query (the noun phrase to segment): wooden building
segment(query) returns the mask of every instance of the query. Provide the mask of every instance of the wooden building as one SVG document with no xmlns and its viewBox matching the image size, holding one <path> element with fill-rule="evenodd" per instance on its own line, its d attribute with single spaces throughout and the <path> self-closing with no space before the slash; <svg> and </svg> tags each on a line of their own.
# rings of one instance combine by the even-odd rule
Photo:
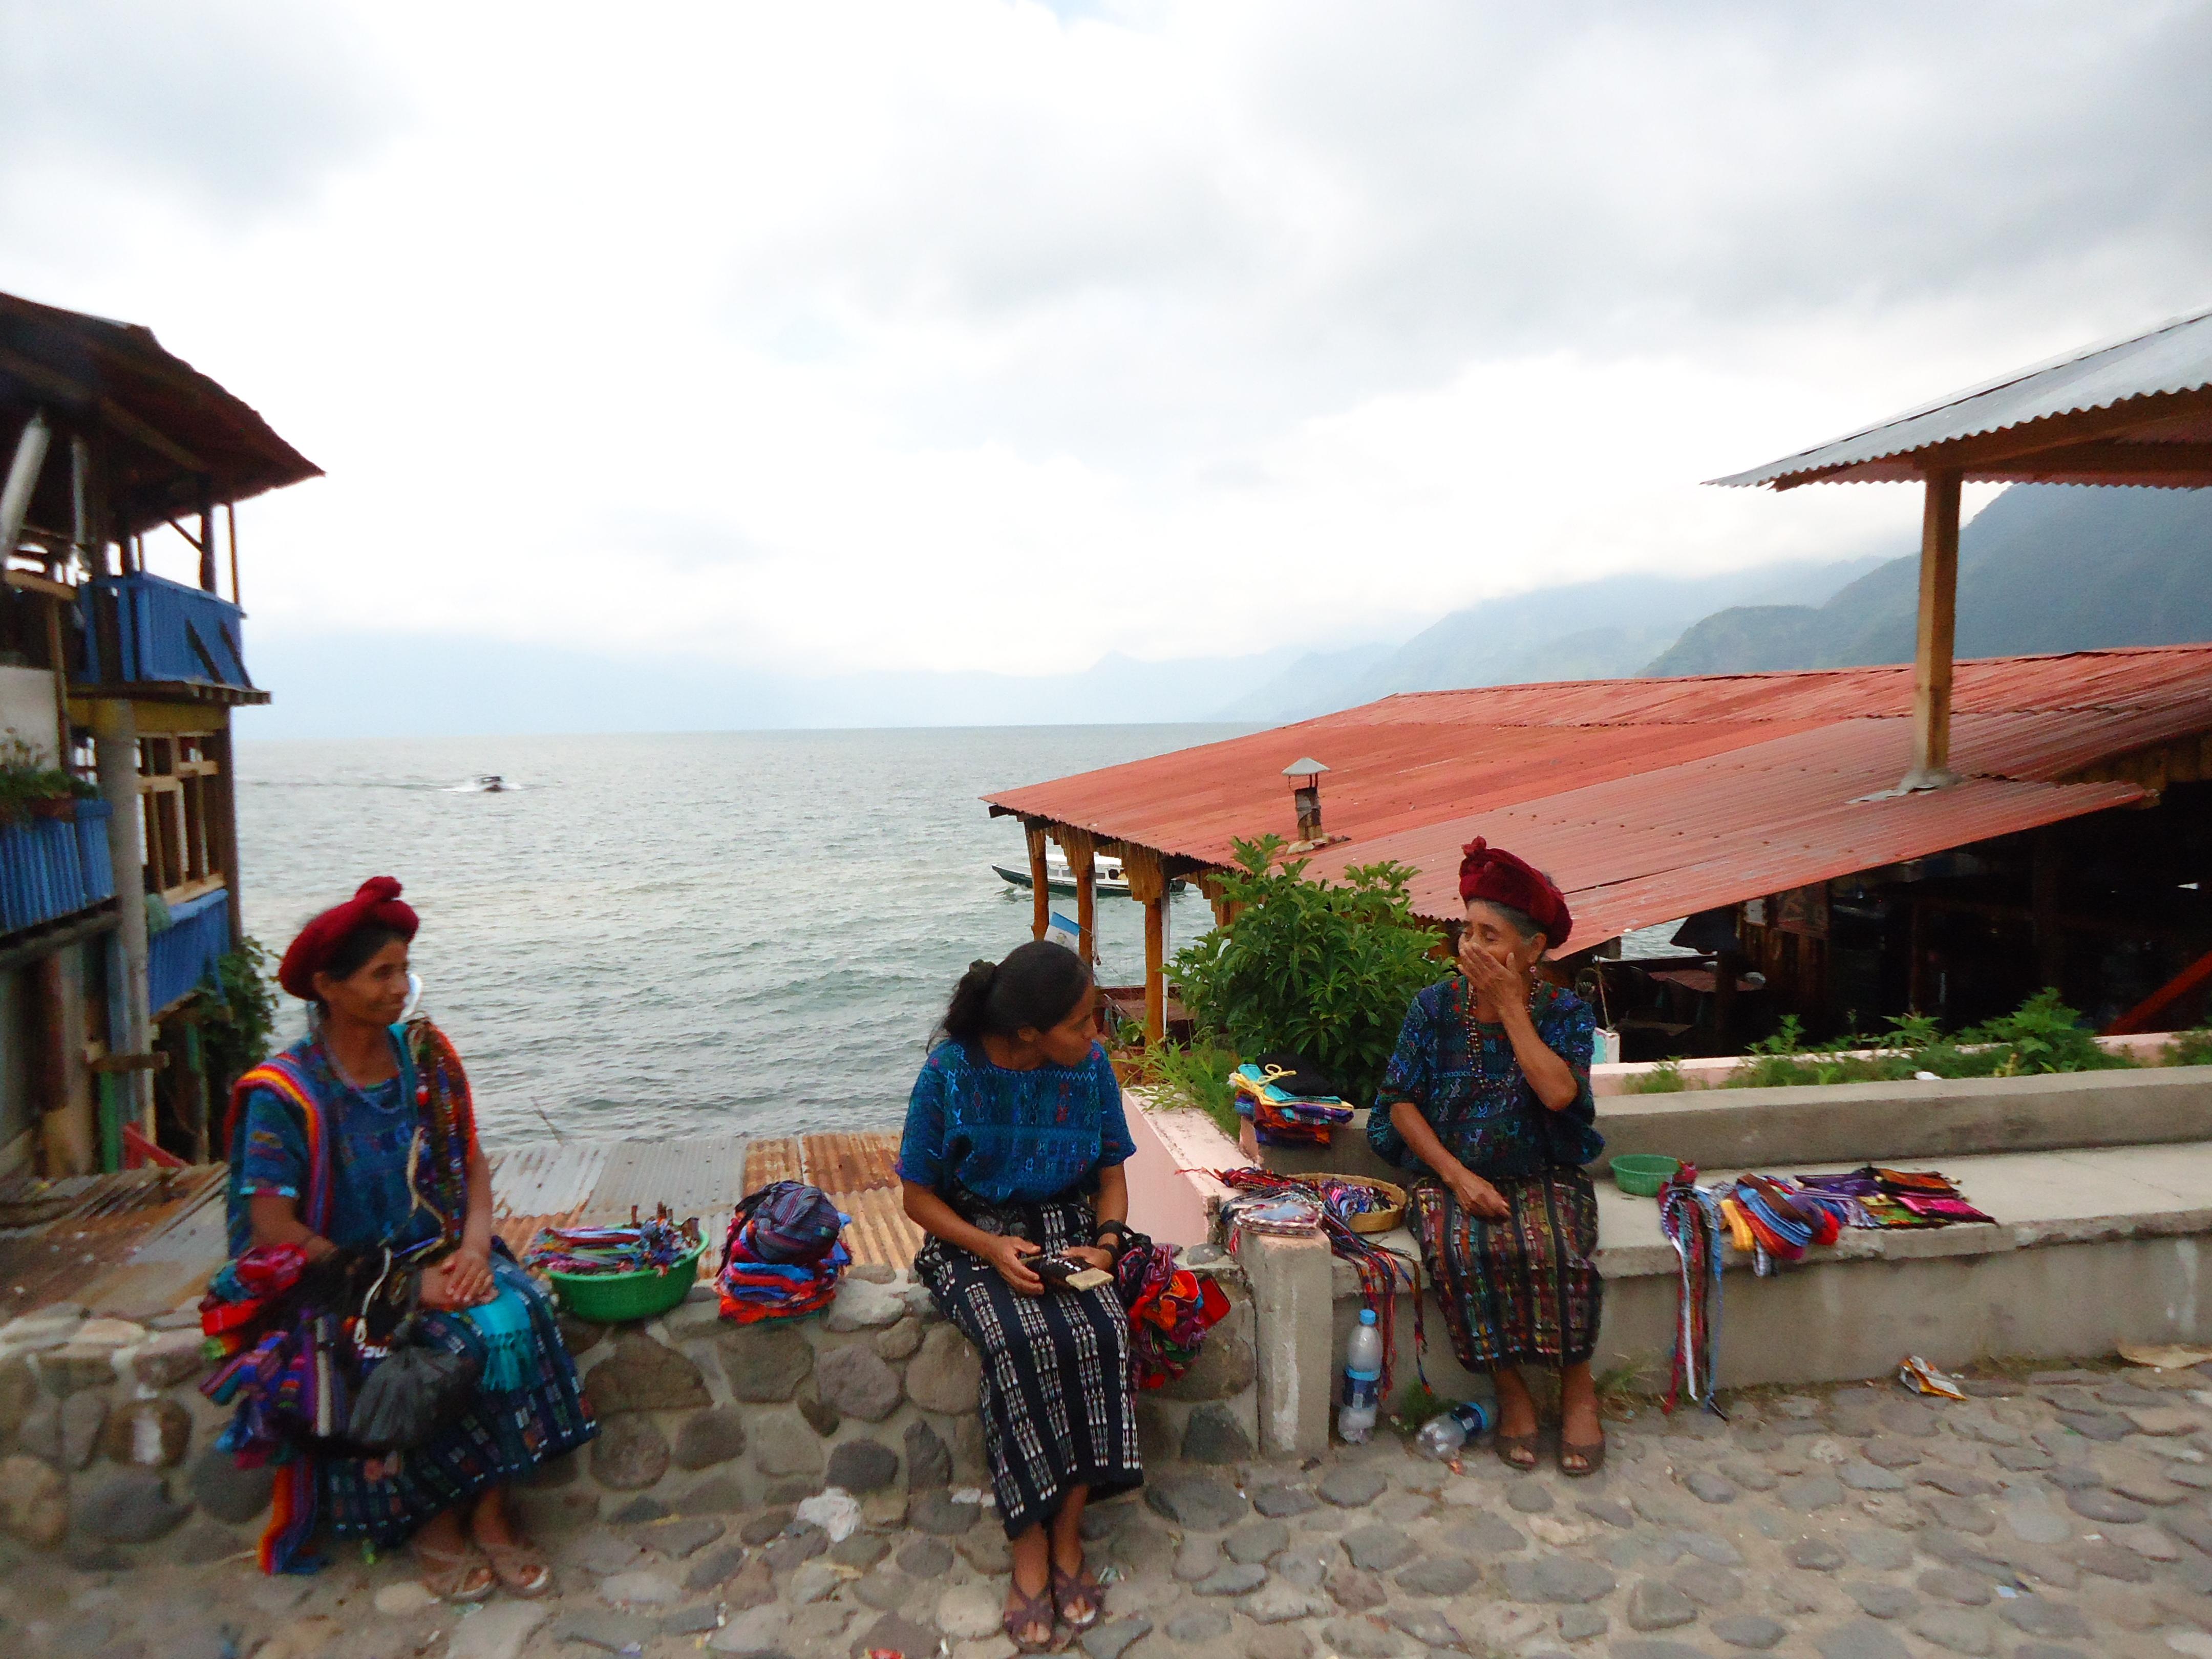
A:
<svg viewBox="0 0 2212 1659">
<path fill-rule="evenodd" d="M 1717 483 L 1787 489 L 1820 480 L 1913 479 L 1926 490 L 1917 653 L 1910 666 L 1517 686 L 1407 695 L 1278 730 L 988 796 L 991 811 L 1022 819 L 1035 872 L 1054 838 L 1076 870 L 1086 939 L 1091 859 L 1115 853 L 1148 907 L 1147 1027 L 1157 1038 L 1169 994 L 1158 947 L 1163 882 L 1226 868 L 1232 841 L 1273 831 L 1307 848 L 1317 875 L 1389 859 L 1413 867 L 1416 909 L 1446 928 L 1456 922 L 1459 848 L 1480 835 L 1546 867 L 1566 890 L 1576 917 L 1570 968 L 1603 959 L 1624 933 L 1686 916 L 1702 960 L 1656 969 L 1594 969 L 1696 1016 L 1656 1022 L 1698 1045 L 1729 1047 L 1758 1025 L 1736 999 L 1753 990 L 1765 1021 L 1792 1012 L 1818 1031 L 1918 1007 L 1963 1024 L 2049 983 L 2118 1030 L 2192 1016 L 2212 980 L 2212 646 L 1953 662 L 1960 489 L 1966 479 L 2181 488 L 2212 483 L 2212 312 L 1970 389 L 1844 439 Z"/>
<path fill-rule="evenodd" d="M 268 700 L 245 666 L 236 504 L 319 473 L 249 407 L 161 347 L 149 330 L 0 295 L 0 719 L 15 775 L 41 767 L 97 783 L 96 796 L 15 805 L 0 818 L 0 1169 L 70 1176 L 151 1158 L 206 1158 L 210 1109 L 191 1017 L 220 959 L 240 937 L 230 711 Z M 147 569 L 148 543 L 167 540 L 197 581 L 174 581 Z"/>
</svg>

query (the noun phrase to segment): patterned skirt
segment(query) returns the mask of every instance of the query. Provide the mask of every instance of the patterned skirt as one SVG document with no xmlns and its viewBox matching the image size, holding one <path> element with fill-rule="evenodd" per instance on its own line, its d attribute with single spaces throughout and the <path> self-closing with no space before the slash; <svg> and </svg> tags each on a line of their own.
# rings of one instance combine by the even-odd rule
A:
<svg viewBox="0 0 2212 1659">
<path fill-rule="evenodd" d="M 1091 1499 L 1101 1499 L 1141 1485 L 1127 1314 L 1112 1282 L 1085 1292 L 1049 1290 L 1034 1297 L 1016 1291 L 988 1261 L 932 1237 L 917 1255 L 914 1269 L 946 1318 L 975 1344 L 983 1361 L 979 1403 L 996 1505 L 1009 1539 L 1056 1515 L 1069 1488 L 1087 1485 Z M 1094 1212 L 1083 1203 L 1057 1199 L 1037 1206 L 1045 1250 L 1087 1244 L 1093 1235 Z"/>
<path fill-rule="evenodd" d="M 1423 1261 L 1437 1296 L 1456 1358 L 1469 1370 L 1486 1371 L 1530 1363 L 1554 1368 L 1588 1360 L 1596 1346 L 1602 1285 L 1592 1260 L 1597 1243 L 1597 1206 L 1590 1179 L 1580 1170 L 1556 1169 L 1543 1174 L 1491 1181 L 1511 1208 L 1508 1218 L 1493 1222 L 1469 1215 L 1449 1190 L 1431 1181 L 1423 1181 L 1411 1193 Z"/>
<path fill-rule="evenodd" d="M 337 1537 L 364 1537 L 380 1547 L 395 1547 L 429 1519 L 580 1446 L 596 1436 L 598 1427 L 543 1290 L 503 1253 L 495 1253 L 492 1265 L 496 1285 L 522 1294 L 530 1315 L 524 1386 L 507 1392 L 479 1389 L 464 1413 L 434 1438 L 380 1465 L 354 1459 L 319 1459 L 319 1505 L 322 1520 Z M 446 1352 L 485 1358 L 485 1340 L 465 1316 L 431 1314 L 421 1318 L 422 1340 Z"/>
</svg>

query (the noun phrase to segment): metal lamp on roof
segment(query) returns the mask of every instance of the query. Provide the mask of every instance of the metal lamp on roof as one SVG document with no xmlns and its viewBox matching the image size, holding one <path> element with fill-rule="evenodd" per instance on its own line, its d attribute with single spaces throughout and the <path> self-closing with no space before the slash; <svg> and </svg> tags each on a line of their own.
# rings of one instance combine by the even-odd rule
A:
<svg viewBox="0 0 2212 1659">
<path fill-rule="evenodd" d="M 1290 780 L 1297 825 L 1297 840 L 1301 842 L 1317 842 L 1323 839 L 1320 793 L 1320 776 L 1331 769 L 1317 760 L 1306 757 L 1285 768 L 1282 775 Z"/>
</svg>

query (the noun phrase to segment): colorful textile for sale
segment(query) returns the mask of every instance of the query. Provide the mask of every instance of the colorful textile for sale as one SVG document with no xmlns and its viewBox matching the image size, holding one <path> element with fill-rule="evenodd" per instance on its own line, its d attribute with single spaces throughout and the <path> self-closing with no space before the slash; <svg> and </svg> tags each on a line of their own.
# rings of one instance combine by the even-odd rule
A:
<svg viewBox="0 0 2212 1659">
<path fill-rule="evenodd" d="M 763 1260 L 752 1243 L 753 1218 L 742 1214 L 733 1218 L 726 1238 L 722 1264 L 714 1279 L 722 1317 L 744 1324 L 799 1317 L 823 1310 L 834 1300 L 842 1272 L 851 1261 L 851 1255 L 841 1238 L 822 1259 L 810 1264 L 788 1264 Z M 840 1212 L 840 1224 L 849 1224 L 850 1218 Z"/>
<path fill-rule="evenodd" d="M 523 1259 L 523 1265 L 534 1271 L 590 1275 L 667 1271 L 699 1243 L 699 1225 L 696 1218 L 677 1225 L 664 1207 L 654 1218 L 612 1227 L 542 1229 Z"/>
<path fill-rule="evenodd" d="M 1352 1121 L 1352 1107 L 1334 1096 L 1302 1096 L 1285 1087 L 1281 1080 L 1297 1075 L 1280 1066 L 1241 1065 L 1229 1079 L 1238 1115 L 1253 1121 L 1256 1138 L 1264 1145 L 1330 1145 L 1334 1129 Z"/>
<path fill-rule="evenodd" d="M 1225 1316 L 1231 1308 L 1225 1294 L 1214 1280 L 1176 1266 L 1172 1248 L 1146 1243 L 1128 1247 L 1115 1265 L 1117 1288 L 1128 1316 L 1132 1366 L 1139 1389 L 1157 1389 L 1181 1377 L 1197 1359 L 1206 1331 Z"/>
</svg>

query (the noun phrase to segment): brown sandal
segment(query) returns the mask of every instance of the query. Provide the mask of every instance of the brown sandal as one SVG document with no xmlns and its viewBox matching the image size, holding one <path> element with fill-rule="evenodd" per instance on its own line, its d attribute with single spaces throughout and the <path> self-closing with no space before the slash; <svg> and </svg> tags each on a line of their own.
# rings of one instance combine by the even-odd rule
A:
<svg viewBox="0 0 2212 1659">
<path fill-rule="evenodd" d="M 483 1550 L 498 1583 L 519 1599 L 533 1599 L 547 1593 L 552 1587 L 553 1577 L 549 1565 L 538 1552 L 524 1541 L 498 1546 L 478 1540 L 478 1547 Z"/>
<path fill-rule="evenodd" d="M 1057 1632 L 1054 1626 L 1056 1609 L 1050 1580 L 1046 1586 L 1032 1596 L 1021 1590 L 1017 1581 L 1010 1583 L 1010 1603 L 1002 1618 L 1003 1631 L 1019 1652 L 1029 1654 L 1051 1653 L 1057 1646 Z M 1023 1632 L 1034 1628 L 1043 1628 L 1048 1633 L 1042 1639 L 1026 1638 Z"/>
<path fill-rule="evenodd" d="M 1079 1632 L 1093 1628 L 1103 1613 L 1103 1588 L 1086 1565 L 1073 1574 L 1055 1565 L 1052 1568 L 1051 1587 L 1055 1606 L 1063 1622 L 1072 1630 Z M 1068 1600 L 1079 1597 L 1089 1600 L 1091 1610 L 1087 1617 L 1079 1620 L 1068 1615 L 1065 1608 Z"/>
<path fill-rule="evenodd" d="M 456 1605 L 472 1605 L 487 1601 L 499 1584 L 496 1571 L 472 1547 L 450 1552 L 417 1542 L 413 1551 L 425 1569 L 419 1579 L 422 1588 L 437 1600 Z M 480 1571 L 486 1572 L 482 1584 L 471 1588 L 470 1580 Z"/>
<path fill-rule="evenodd" d="M 1602 1436 L 1595 1444 L 1575 1444 L 1561 1439 L 1558 1446 L 1557 1461 L 1559 1472 L 1568 1478 L 1587 1478 L 1599 1473 L 1604 1466 L 1607 1443 Z M 1583 1459 L 1583 1468 L 1571 1468 L 1566 1461 L 1571 1456 Z"/>
<path fill-rule="evenodd" d="M 1538 1432 L 1522 1436 L 1509 1436 L 1500 1432 L 1494 1437 L 1494 1449 L 1500 1459 L 1510 1468 L 1520 1472 L 1533 1472 L 1539 1465 L 1538 1448 L 1541 1433 Z"/>
</svg>

